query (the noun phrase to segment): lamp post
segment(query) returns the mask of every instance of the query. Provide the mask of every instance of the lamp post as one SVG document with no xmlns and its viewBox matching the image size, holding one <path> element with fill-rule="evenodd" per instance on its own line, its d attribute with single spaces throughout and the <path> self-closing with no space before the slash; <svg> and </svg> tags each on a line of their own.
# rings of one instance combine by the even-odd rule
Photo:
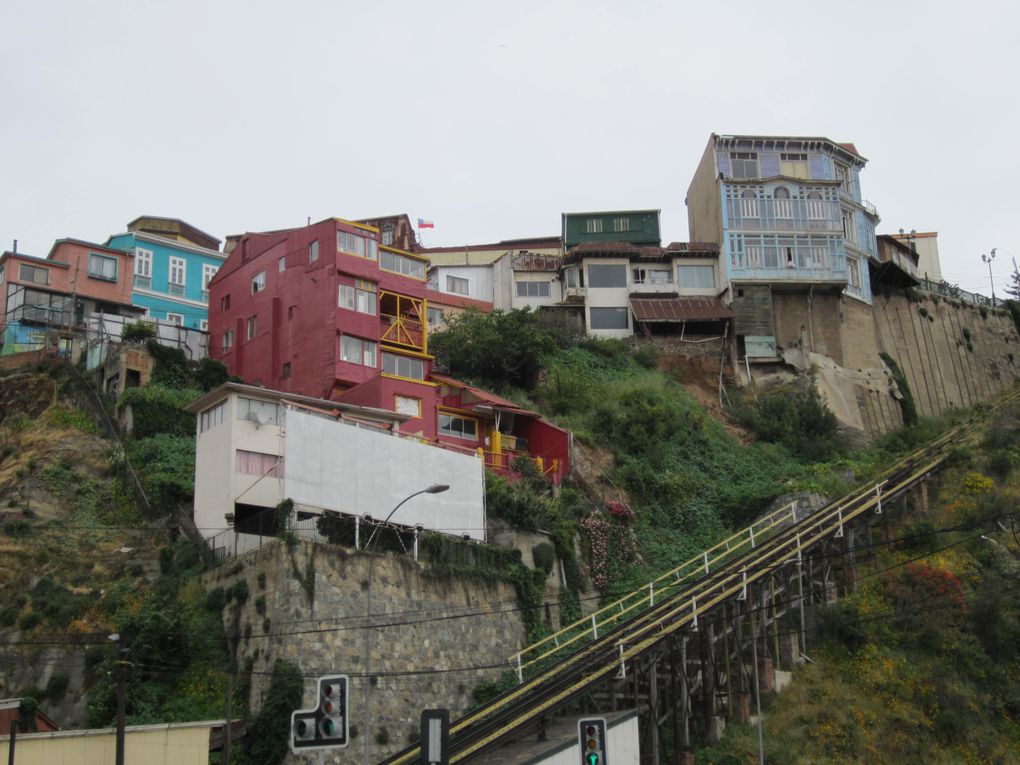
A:
<svg viewBox="0 0 1020 765">
<path fill-rule="evenodd" d="M 372 584 L 375 556 L 370 556 L 366 595 L 366 620 L 364 630 L 364 640 L 365 674 L 363 688 L 364 720 L 363 742 L 363 759 L 364 765 L 370 765 L 369 753 L 371 716 L 370 711 L 371 661 L 371 635 L 372 631 L 370 623 L 371 615 Z M 401 506 L 411 499 L 422 494 L 437 494 L 449 490 L 449 485 L 441 484 L 433 484 L 426 488 L 410 494 L 395 505 L 380 525 L 387 523 Z M 369 552 L 379 527 L 377 526 L 369 537 L 364 549 Z"/>
<path fill-rule="evenodd" d="M 413 493 L 402 500 L 392 509 L 380 525 L 385 525 L 392 517 L 396 511 L 398 509 L 409 500 L 419 495 L 427 493 L 430 494 L 437 494 L 449 490 L 449 485 L 441 484 L 433 484 L 426 488 Z M 380 526 L 377 526 L 370 536 L 368 541 L 365 546 L 366 551 L 370 549 L 376 534 Z"/>
<path fill-rule="evenodd" d="M 982 254 L 982 261 L 988 264 L 992 298 L 992 307 L 995 308 L 996 304 L 996 300 L 994 290 L 994 281 L 992 273 L 992 263 L 996 256 L 997 248 L 992 248 L 989 255 Z"/>
</svg>

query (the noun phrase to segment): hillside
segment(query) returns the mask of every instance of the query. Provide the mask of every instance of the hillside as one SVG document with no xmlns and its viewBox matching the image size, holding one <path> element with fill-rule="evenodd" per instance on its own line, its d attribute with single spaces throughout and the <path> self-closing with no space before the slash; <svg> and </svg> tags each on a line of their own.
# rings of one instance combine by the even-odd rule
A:
<svg viewBox="0 0 1020 765">
<path fill-rule="evenodd" d="M 1015 405 L 1000 415 L 974 443 L 958 446 L 951 466 L 929 498 L 929 509 L 913 505 L 859 578 L 857 591 L 823 611 L 807 649 L 813 662 L 794 671 L 792 684 L 778 696 L 764 696 L 764 743 L 768 763 L 1011 763 L 1020 761 L 1020 589 L 1020 525 L 1016 513 L 1020 496 L 1020 409 Z M 719 747 L 698 752 L 698 764 L 727 765 L 758 762 L 758 732 L 755 726 L 733 725 Z"/>
</svg>

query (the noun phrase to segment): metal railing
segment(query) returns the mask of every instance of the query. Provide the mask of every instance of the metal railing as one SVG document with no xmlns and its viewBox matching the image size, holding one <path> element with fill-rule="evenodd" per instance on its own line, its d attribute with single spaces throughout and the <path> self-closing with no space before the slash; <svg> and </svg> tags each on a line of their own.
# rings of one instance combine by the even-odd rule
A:
<svg viewBox="0 0 1020 765">
<path fill-rule="evenodd" d="M 926 292 L 952 299 L 956 299 L 976 305 L 992 307 L 992 299 L 981 294 L 969 292 L 945 281 L 938 282 L 922 277 L 917 288 Z"/>
<path fill-rule="evenodd" d="M 729 561 L 767 539 L 778 529 L 798 521 L 798 502 L 792 502 L 720 542 L 648 583 L 645 587 L 632 592 L 512 655 L 509 660 L 521 682 L 528 668 L 553 656 L 561 650 L 578 644 L 587 639 L 593 640 L 617 623 L 627 620 L 640 610 L 653 605 L 656 601 L 672 595 L 700 577 L 710 574 Z"/>
</svg>

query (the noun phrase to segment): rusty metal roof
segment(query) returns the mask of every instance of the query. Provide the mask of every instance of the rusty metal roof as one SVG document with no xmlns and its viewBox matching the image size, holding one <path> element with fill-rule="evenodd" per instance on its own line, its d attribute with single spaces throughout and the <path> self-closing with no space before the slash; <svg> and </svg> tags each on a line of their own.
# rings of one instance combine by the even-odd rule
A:
<svg viewBox="0 0 1020 765">
<path fill-rule="evenodd" d="M 515 271 L 549 271 L 554 272 L 558 270 L 562 262 L 562 256 L 544 255 L 527 251 L 523 251 L 511 258 L 511 268 Z"/>
<path fill-rule="evenodd" d="M 631 296 L 630 301 L 631 308 L 637 321 L 648 322 L 714 321 L 736 318 L 733 310 L 721 302 L 718 298 L 708 297 L 650 296 Z"/>
</svg>

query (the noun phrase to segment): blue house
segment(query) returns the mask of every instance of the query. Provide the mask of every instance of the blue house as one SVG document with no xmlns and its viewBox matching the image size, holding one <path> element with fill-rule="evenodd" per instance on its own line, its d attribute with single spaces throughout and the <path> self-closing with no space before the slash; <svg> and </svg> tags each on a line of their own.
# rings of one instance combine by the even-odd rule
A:
<svg viewBox="0 0 1020 765">
<path fill-rule="evenodd" d="M 852 143 L 837 143 L 826 138 L 741 135 L 713 135 L 691 182 L 686 199 L 691 240 L 720 244 L 720 296 L 735 308 L 738 355 L 751 360 L 777 358 L 783 347 L 797 346 L 826 353 L 840 360 L 834 333 L 826 344 L 824 337 L 833 324 L 826 316 L 842 322 L 845 311 L 854 311 L 853 303 L 867 307 L 871 302 L 868 262 L 878 260 L 875 228 L 879 218 L 875 207 L 861 197 L 860 172 L 867 162 Z"/>
<path fill-rule="evenodd" d="M 127 232 L 110 236 L 105 245 L 113 248 L 134 252 L 132 303 L 145 310 L 147 316 L 168 321 L 190 329 L 208 330 L 208 284 L 227 257 L 219 250 L 220 240 L 179 219 L 142 215 L 127 225 Z"/>
</svg>

